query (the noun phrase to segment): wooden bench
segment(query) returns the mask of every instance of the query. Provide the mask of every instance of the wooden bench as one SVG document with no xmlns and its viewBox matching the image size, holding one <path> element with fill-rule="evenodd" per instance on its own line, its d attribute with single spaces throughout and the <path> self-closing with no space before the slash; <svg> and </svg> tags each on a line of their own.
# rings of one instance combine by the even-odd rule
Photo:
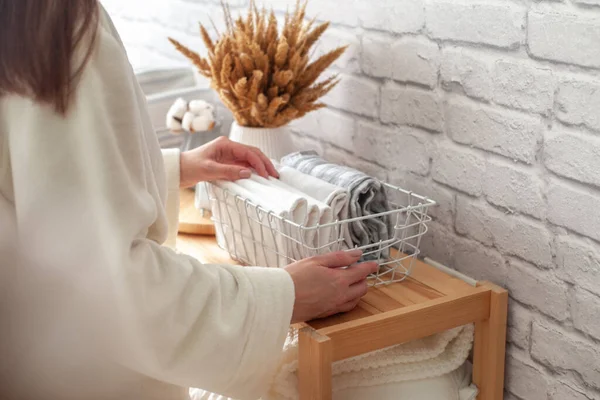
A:
<svg viewBox="0 0 600 400">
<path fill-rule="evenodd" d="M 424 337 L 470 323 L 475 323 L 475 335 L 473 355 L 473 381 L 479 388 L 478 400 L 499 400 L 503 398 L 505 346 L 508 292 L 490 282 L 482 282 L 472 286 L 429 265 L 419 261 L 414 266 L 411 276 L 402 282 L 379 287 L 372 287 L 353 311 L 301 324 L 299 339 L 299 391 L 301 400 L 326 400 L 332 397 L 332 362 L 408 341 Z M 228 254 L 218 247 L 214 236 L 203 236 L 180 234 L 178 238 L 178 250 L 194 257 L 204 263 L 225 264 L 235 264 Z"/>
</svg>

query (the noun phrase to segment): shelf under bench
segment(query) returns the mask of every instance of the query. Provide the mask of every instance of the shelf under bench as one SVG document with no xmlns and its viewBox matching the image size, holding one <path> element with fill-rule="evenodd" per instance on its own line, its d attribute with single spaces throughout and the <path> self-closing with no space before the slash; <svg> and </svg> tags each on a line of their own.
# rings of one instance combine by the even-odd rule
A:
<svg viewBox="0 0 600 400">
<path fill-rule="evenodd" d="M 371 288 L 355 309 L 349 312 L 309 322 L 301 325 L 299 341 L 299 388 L 301 400 L 322 400 L 331 399 L 331 366 L 332 362 L 427 336 L 470 323 L 475 323 L 475 335 L 473 357 L 473 381 L 479 388 L 478 400 L 498 400 L 503 399 L 505 346 L 508 294 L 506 290 L 488 282 L 482 282 L 472 286 L 421 261 L 415 261 L 410 277 L 402 282 Z M 178 239 L 178 250 L 208 264 L 237 264 L 227 253 L 218 247 L 214 236 L 202 236 L 179 234 Z"/>
</svg>

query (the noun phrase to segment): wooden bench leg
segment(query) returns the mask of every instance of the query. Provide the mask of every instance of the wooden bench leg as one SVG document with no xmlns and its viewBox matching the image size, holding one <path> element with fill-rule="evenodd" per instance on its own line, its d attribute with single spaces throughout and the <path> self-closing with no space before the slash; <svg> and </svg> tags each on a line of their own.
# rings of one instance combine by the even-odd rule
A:
<svg viewBox="0 0 600 400">
<path fill-rule="evenodd" d="M 502 288 L 487 282 L 481 284 L 491 289 L 490 308 L 490 316 L 488 320 L 477 322 L 475 326 L 473 369 L 473 381 L 477 386 L 479 390 L 478 400 L 503 400 L 506 333 L 508 298 L 508 292 Z"/>
<path fill-rule="evenodd" d="M 321 335 L 311 327 L 304 327 L 299 332 L 299 364 L 298 368 L 299 388 L 299 396 L 300 400 L 331 400 L 332 396 L 332 341 L 328 337 Z"/>
</svg>

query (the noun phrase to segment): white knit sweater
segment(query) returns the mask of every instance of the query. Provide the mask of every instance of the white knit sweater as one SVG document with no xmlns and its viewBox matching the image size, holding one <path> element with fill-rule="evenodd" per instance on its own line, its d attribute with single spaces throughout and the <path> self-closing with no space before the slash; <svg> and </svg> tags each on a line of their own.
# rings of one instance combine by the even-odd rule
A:
<svg viewBox="0 0 600 400">
<path fill-rule="evenodd" d="M 199 387 L 241 399 L 256 399 L 265 391 L 276 368 L 289 325 L 294 299 L 294 286 L 285 270 L 205 265 L 162 246 L 169 234 L 166 206 L 168 192 L 172 206 L 171 214 L 176 214 L 179 173 L 178 152 L 166 153 L 164 161 L 146 109 L 145 99 L 135 79 L 124 49 L 107 15 L 103 12 L 95 50 L 78 86 L 74 103 L 65 119 L 53 112 L 52 108 L 15 95 L 0 97 L 0 312 L 0 390 L 18 395 L 0 398 L 105 399 L 187 399 L 187 387 Z M 177 226 L 171 225 L 171 238 Z"/>
</svg>

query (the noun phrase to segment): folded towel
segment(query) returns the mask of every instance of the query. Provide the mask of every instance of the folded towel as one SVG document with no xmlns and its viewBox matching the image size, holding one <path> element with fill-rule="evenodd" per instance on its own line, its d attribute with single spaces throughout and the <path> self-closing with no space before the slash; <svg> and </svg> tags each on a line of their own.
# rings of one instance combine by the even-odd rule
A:
<svg viewBox="0 0 600 400">
<path fill-rule="evenodd" d="M 298 238 L 302 242 L 298 247 L 298 251 L 296 255 L 296 259 L 302 259 L 326 252 L 331 251 L 332 243 L 336 239 L 332 238 L 332 226 L 328 224 L 334 223 L 332 209 L 328 205 L 293 187 L 273 177 L 266 179 L 258 175 L 254 175 L 250 178 L 264 185 L 268 185 L 282 190 L 286 192 L 290 192 L 302 198 L 306 199 L 308 208 L 308 217 L 304 227 L 298 230 Z"/>
<path fill-rule="evenodd" d="M 260 204 L 265 210 L 274 212 L 269 203 L 277 203 L 280 198 L 290 199 L 291 198 L 301 199 L 305 202 L 306 212 L 306 217 L 301 219 L 294 215 L 277 214 L 294 224 L 281 221 L 281 225 L 277 227 L 275 234 L 284 238 L 287 245 L 287 255 L 293 260 L 299 260 L 307 257 L 307 249 L 313 246 L 314 242 L 313 238 L 304 227 L 314 227 L 319 223 L 320 215 L 318 207 L 314 204 L 310 203 L 304 198 L 304 194 L 296 194 L 272 181 L 255 174 L 253 174 L 250 179 L 238 181 L 238 183 L 251 191 L 265 195 L 269 194 L 269 200 L 262 205 Z"/>
<path fill-rule="evenodd" d="M 321 179 L 333 184 L 347 189 L 350 193 L 349 208 L 349 218 L 363 218 L 386 212 L 391 210 L 385 190 L 380 181 L 352 168 L 330 163 L 324 160 L 314 151 L 306 151 L 291 154 L 282 158 L 281 163 L 284 165 Z M 366 218 L 354 221 L 350 225 L 350 234 L 353 244 L 366 249 L 370 253 L 376 254 L 378 250 L 376 246 L 382 241 L 382 248 L 387 249 L 393 238 L 393 225 L 388 215 L 382 215 L 372 218 Z M 389 251 L 385 250 L 383 256 L 387 256 Z"/>
<path fill-rule="evenodd" d="M 458 369 L 466 362 L 472 346 L 475 327 L 471 324 L 446 331 L 424 338 L 393 346 L 347 359 L 334 362 L 332 366 L 332 389 L 335 394 L 345 390 L 363 388 L 399 382 L 405 382 L 442 376 Z M 291 329 L 285 344 L 278 371 L 275 376 L 269 392 L 262 399 L 267 400 L 298 400 L 298 334 L 296 330 Z M 456 398 L 455 394 L 447 398 Z"/>
<path fill-rule="evenodd" d="M 275 165 L 279 173 L 279 180 L 288 185 L 329 206 L 333 215 L 333 221 L 343 221 L 348 218 L 349 194 L 348 190 L 320 179 L 296 170 L 296 169 L 275 163 Z M 342 249 L 352 248 L 353 244 L 347 224 L 340 224 L 337 229 L 333 228 L 331 234 L 333 239 L 336 243 L 329 250 L 336 251 Z"/>
<path fill-rule="evenodd" d="M 282 267 L 296 260 L 294 250 L 297 245 L 290 238 L 297 237 L 297 233 L 291 232 L 292 227 L 283 220 L 289 220 L 303 226 L 308 220 L 308 205 L 305 199 L 297 195 L 269 185 L 262 184 L 252 179 L 245 179 L 234 182 L 220 181 L 214 183 L 215 188 L 211 189 L 211 197 L 221 199 L 212 206 L 214 218 L 222 223 L 216 223 L 218 242 L 243 261 L 254 265 L 272 267 Z M 244 199 L 261 208 L 262 211 L 245 203 Z M 226 191 L 218 194 L 218 190 Z"/>
</svg>

